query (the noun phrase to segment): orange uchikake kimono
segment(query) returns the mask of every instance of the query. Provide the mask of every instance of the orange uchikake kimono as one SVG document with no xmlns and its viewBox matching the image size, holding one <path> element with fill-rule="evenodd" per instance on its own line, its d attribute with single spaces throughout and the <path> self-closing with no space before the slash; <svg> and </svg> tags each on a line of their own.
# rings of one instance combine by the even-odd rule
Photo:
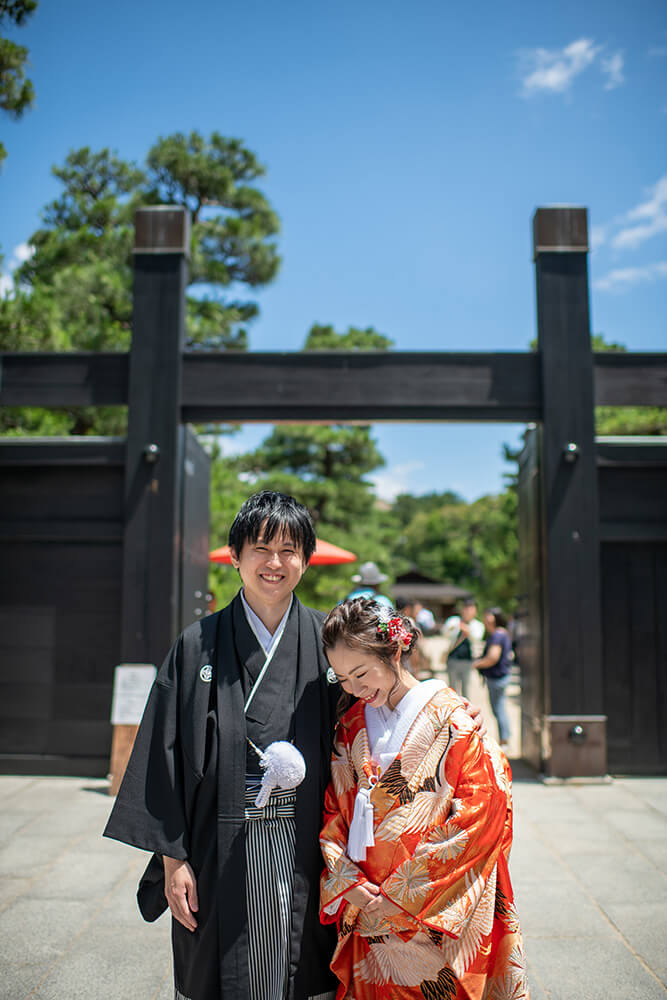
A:
<svg viewBox="0 0 667 1000">
<path fill-rule="evenodd" d="M 508 870 L 512 831 L 511 771 L 497 744 L 487 736 L 481 741 L 459 698 L 447 687 L 436 692 L 415 717 L 394 761 L 380 777 L 370 755 L 363 704 L 357 701 L 339 722 L 332 760 L 332 779 L 326 792 L 324 824 L 320 839 L 326 867 L 321 880 L 321 921 L 338 923 L 338 942 L 331 965 L 340 982 L 336 1000 L 528 1000 L 521 935 Z M 357 789 L 372 787 L 374 845 L 366 848 L 366 860 L 354 863 L 346 854 Z M 384 919 L 373 918 L 342 898 L 344 892 L 368 880 L 403 911 Z"/>
</svg>

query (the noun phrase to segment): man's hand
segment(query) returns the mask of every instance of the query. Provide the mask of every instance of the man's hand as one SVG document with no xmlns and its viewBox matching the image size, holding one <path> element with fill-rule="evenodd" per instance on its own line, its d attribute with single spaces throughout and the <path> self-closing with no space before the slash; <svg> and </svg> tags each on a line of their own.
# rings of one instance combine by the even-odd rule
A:
<svg viewBox="0 0 667 1000">
<path fill-rule="evenodd" d="M 345 899 L 353 905 L 361 909 L 365 909 L 371 902 L 377 899 L 380 892 L 379 887 L 372 883 L 368 882 L 361 885 L 356 886 L 343 894 Z"/>
<path fill-rule="evenodd" d="M 465 709 L 473 721 L 475 729 L 481 739 L 487 734 L 487 730 L 482 713 L 482 709 L 478 706 L 471 704 L 467 698 L 463 697 L 462 699 Z"/>
<path fill-rule="evenodd" d="M 165 895 L 172 914 L 189 931 L 194 932 L 197 927 L 197 922 L 193 914 L 198 911 L 198 901 L 196 880 L 193 870 L 187 861 L 170 858 L 164 855 L 163 860 L 165 872 Z"/>
</svg>

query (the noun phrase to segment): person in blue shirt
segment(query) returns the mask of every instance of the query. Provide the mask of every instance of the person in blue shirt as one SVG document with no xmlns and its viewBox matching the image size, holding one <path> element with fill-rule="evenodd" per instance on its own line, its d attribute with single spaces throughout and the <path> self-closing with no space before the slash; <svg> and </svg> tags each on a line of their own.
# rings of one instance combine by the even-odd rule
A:
<svg viewBox="0 0 667 1000">
<path fill-rule="evenodd" d="M 389 578 L 382 573 L 374 562 L 366 562 L 361 565 L 359 573 L 352 576 L 352 582 L 358 585 L 345 599 L 349 600 L 359 598 L 373 599 L 377 604 L 384 605 L 393 609 L 393 604 L 391 600 L 378 592 L 378 586 Z"/>
<path fill-rule="evenodd" d="M 483 655 L 472 662 L 472 667 L 477 669 L 486 681 L 492 710 L 498 725 L 500 746 L 505 751 L 509 748 L 510 726 L 506 701 L 506 691 L 511 678 L 512 648 L 511 639 L 506 628 L 506 617 L 500 608 L 494 607 L 486 610 L 483 616 L 486 632 L 486 639 Z"/>
</svg>

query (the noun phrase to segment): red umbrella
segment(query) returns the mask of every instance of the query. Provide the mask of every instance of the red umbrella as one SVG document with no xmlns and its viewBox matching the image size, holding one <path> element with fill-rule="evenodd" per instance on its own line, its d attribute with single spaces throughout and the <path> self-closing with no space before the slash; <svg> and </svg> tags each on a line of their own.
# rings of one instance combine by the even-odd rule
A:
<svg viewBox="0 0 667 1000">
<path fill-rule="evenodd" d="M 329 565 L 355 562 L 357 557 L 354 553 L 317 538 L 314 553 L 310 561 L 309 565 Z M 223 564 L 231 564 L 231 559 L 229 546 L 223 546 L 210 552 L 209 557 L 210 561 Z"/>
</svg>

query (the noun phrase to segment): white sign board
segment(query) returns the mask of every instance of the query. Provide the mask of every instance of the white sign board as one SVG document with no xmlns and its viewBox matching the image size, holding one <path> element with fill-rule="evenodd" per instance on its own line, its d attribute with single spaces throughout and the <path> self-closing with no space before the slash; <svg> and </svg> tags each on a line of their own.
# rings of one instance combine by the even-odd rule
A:
<svg viewBox="0 0 667 1000">
<path fill-rule="evenodd" d="M 148 696 L 157 672 L 156 666 L 148 664 L 126 664 L 115 667 L 111 719 L 111 724 L 116 725 L 137 725 L 141 720 Z"/>
</svg>

